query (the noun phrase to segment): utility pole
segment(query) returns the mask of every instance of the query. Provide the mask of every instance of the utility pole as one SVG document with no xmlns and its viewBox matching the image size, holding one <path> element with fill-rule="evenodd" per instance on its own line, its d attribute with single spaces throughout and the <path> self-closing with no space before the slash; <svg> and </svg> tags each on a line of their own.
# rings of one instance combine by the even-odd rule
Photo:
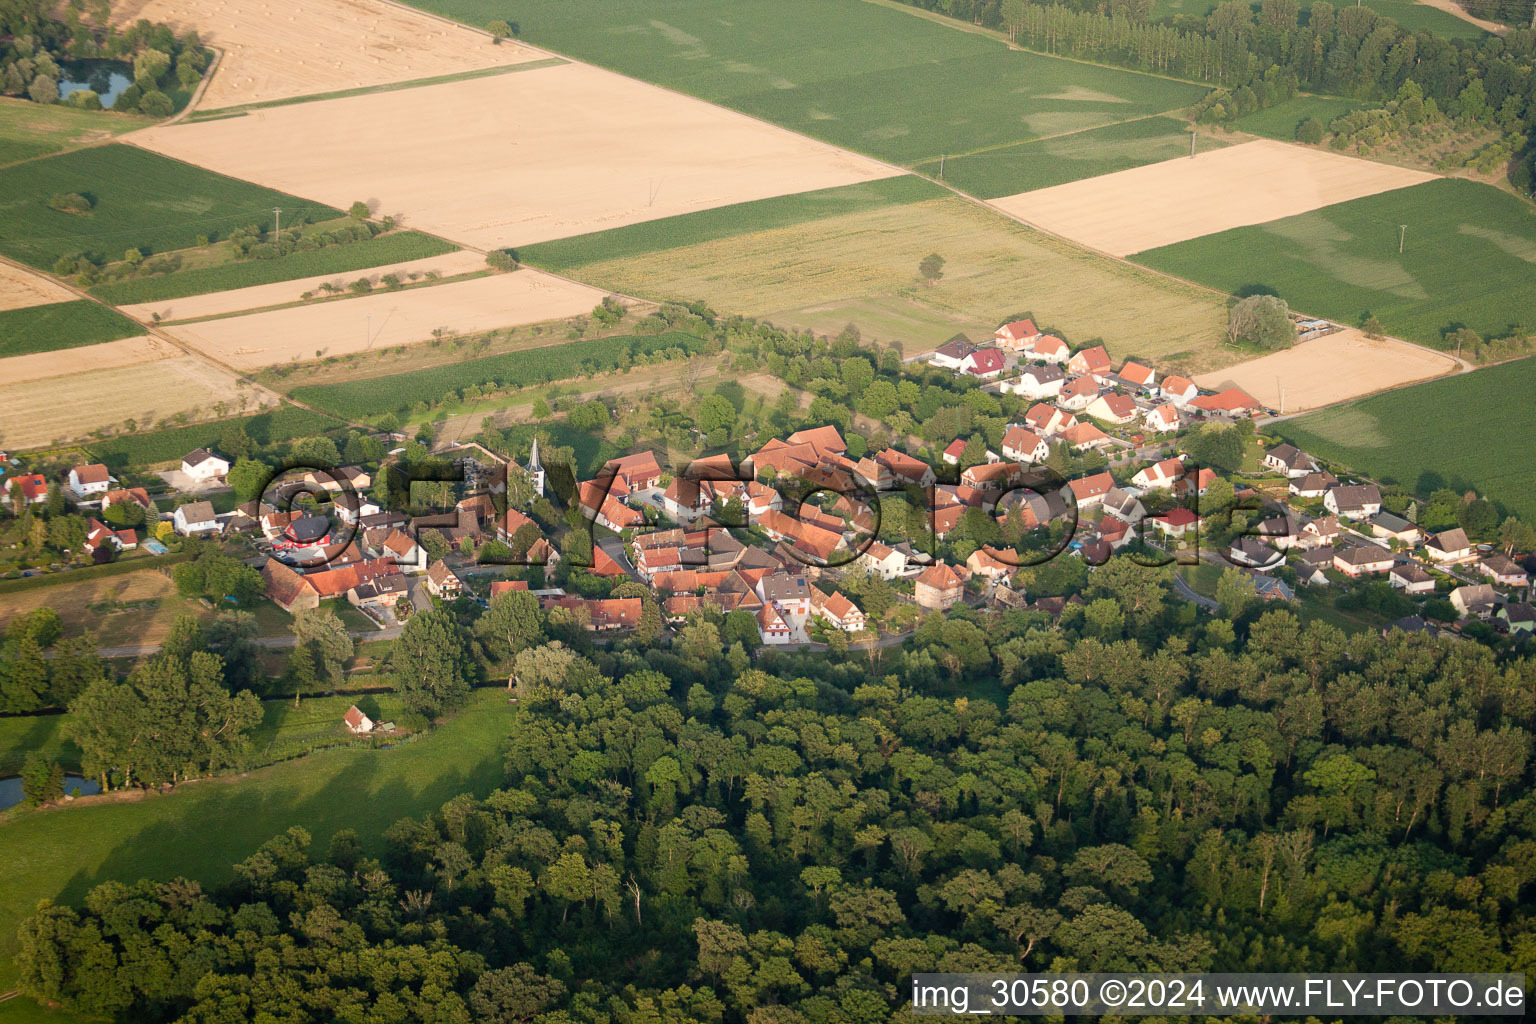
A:
<svg viewBox="0 0 1536 1024">
<path fill-rule="evenodd" d="M 941 164 L 939 177 L 942 181 L 944 178 L 944 174 L 945 162 L 947 154 L 941 154 Z"/>
<path fill-rule="evenodd" d="M 371 349 L 372 336 L 371 329 L 371 313 L 367 317 L 367 324 L 365 330 L 365 351 Z"/>
<path fill-rule="evenodd" d="M 1405 240 L 1406 224 L 1402 224 L 1400 227 L 1400 239 L 1399 254 L 1403 254 Z"/>
<path fill-rule="evenodd" d="M 279 233 L 280 235 L 280 221 L 281 209 L 274 207 L 273 210 L 275 219 L 274 234 L 274 240 Z"/>
<path fill-rule="evenodd" d="M 1196 148 L 1197 132 L 1195 129 L 1191 129 L 1191 142 L 1190 157 L 1194 158 L 1196 154 Z"/>
</svg>

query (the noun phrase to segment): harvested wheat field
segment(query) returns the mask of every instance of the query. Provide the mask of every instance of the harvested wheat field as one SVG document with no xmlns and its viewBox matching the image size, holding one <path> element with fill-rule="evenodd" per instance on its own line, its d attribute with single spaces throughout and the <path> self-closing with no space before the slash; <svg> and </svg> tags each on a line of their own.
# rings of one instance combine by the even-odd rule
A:
<svg viewBox="0 0 1536 1024">
<path fill-rule="evenodd" d="M 408 284 L 412 274 L 418 277 L 434 272 L 443 278 L 485 270 L 485 255 L 473 251 L 461 250 L 435 256 L 349 272 L 316 276 L 207 294 L 120 306 L 119 311 L 141 321 L 149 321 L 156 312 L 166 321 L 216 316 L 301 301 L 305 291 L 320 294 L 322 286 L 329 284 L 344 289 L 352 282 L 365 278 L 376 286 L 385 274 L 395 274 Z"/>
<path fill-rule="evenodd" d="M 8 447 L 25 448 L 82 438 L 99 429 L 119 426 L 132 417 L 141 430 L 179 413 L 209 413 L 214 402 L 234 400 L 239 394 L 234 376 L 193 356 L 182 355 L 127 367 L 85 369 L 42 380 L 0 384 L 0 443 Z M 252 389 L 257 404 L 277 402 L 276 396 L 262 389 Z M 79 366 L 78 349 L 66 353 Z"/>
<path fill-rule="evenodd" d="M 1436 175 L 1269 140 L 1256 141 L 994 200 L 994 206 L 1031 224 L 1119 257 L 1232 228 L 1262 223 L 1434 179 Z"/>
<path fill-rule="evenodd" d="M 1451 356 L 1393 339 L 1371 339 L 1352 327 L 1281 351 L 1194 378 L 1197 385 L 1214 391 L 1236 386 L 1266 406 L 1288 414 L 1316 408 L 1454 372 L 1459 364 Z"/>
<path fill-rule="evenodd" d="M 63 350 L 34 353 L 0 359 L 0 380 L 10 385 L 70 375 L 84 366 L 94 370 L 115 370 L 178 356 L 183 354 L 169 343 L 145 335 L 121 340 Z"/>
<path fill-rule="evenodd" d="M 181 599 L 170 576 L 147 561 L 143 570 L 104 578 L 65 582 L 13 591 L 0 604 L 0 628 L 13 618 L 45 605 L 59 612 L 68 633 L 95 632 L 104 643 L 125 642 L 153 644 L 166 639 L 178 613 L 201 615 L 201 610 L 194 601 Z"/>
<path fill-rule="evenodd" d="M 0 263 L 0 310 L 9 310 L 72 300 L 78 296 L 50 280 L 32 272 L 6 263 Z"/>
<path fill-rule="evenodd" d="M 526 268 L 517 272 L 431 286 L 186 324 L 168 328 L 168 332 L 215 359 L 243 370 L 426 341 L 439 329 L 446 335 L 464 334 L 566 318 L 590 312 L 608 293 Z"/>
<path fill-rule="evenodd" d="M 199 107 L 213 109 L 386 84 L 526 62 L 549 55 L 509 41 L 495 46 L 487 35 L 381 0 L 120 0 L 112 9 L 114 23 L 126 26 L 141 18 L 169 24 L 179 32 L 196 29 L 203 41 L 224 53 Z"/>
<path fill-rule="evenodd" d="M 900 171 L 724 109 L 586 65 L 568 64 L 513 74 L 457 81 L 392 92 L 266 109 L 241 117 L 155 128 L 130 136 L 135 143 L 165 155 L 342 207 L 361 197 L 406 225 L 480 248 L 516 246 L 748 201 L 895 176 Z"/>
</svg>

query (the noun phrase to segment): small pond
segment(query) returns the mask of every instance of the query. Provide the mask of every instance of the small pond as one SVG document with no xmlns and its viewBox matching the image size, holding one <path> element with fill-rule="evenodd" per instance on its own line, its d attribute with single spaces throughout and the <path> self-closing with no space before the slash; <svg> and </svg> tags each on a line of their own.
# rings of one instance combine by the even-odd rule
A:
<svg viewBox="0 0 1536 1024">
<path fill-rule="evenodd" d="M 22 802 L 23 798 L 22 783 L 19 777 L 0 778 L 0 811 Z M 93 780 L 88 780 L 77 774 L 66 774 L 63 788 L 66 795 L 73 794 L 77 788 L 81 795 L 97 794 L 100 790 L 99 783 Z"/>
<path fill-rule="evenodd" d="M 70 94 L 85 89 L 96 92 L 103 106 L 109 108 L 114 104 L 119 94 L 133 82 L 133 66 L 127 62 L 103 60 L 60 61 L 60 80 L 58 84 L 60 100 L 66 99 Z"/>
</svg>

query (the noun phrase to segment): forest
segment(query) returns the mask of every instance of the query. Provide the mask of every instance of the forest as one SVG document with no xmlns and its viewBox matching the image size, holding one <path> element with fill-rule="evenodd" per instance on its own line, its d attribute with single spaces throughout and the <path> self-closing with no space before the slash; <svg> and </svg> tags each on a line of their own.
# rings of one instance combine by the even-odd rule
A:
<svg viewBox="0 0 1536 1024">
<path fill-rule="evenodd" d="M 809 656 L 750 651 L 717 621 L 694 619 L 670 642 L 595 647 L 551 641 L 539 625 L 509 633 L 515 682 L 500 788 L 483 801 L 464 794 L 423 820 L 402 819 L 380 837 L 286 830 L 234 867 L 232 882 L 208 888 L 187 880 L 100 884 L 77 907 L 43 903 L 21 929 L 22 992 L 82 1013 L 124 1021 L 750 1022 L 756 1024 L 857 1024 L 895 1019 L 910 972 L 937 970 L 1536 970 L 1536 810 L 1527 763 L 1536 704 L 1536 663 L 1462 641 L 1396 633 L 1351 635 L 1251 602 L 1209 619 L 1171 597 L 1165 574 L 1116 558 L 1094 571 L 1058 620 L 1032 610 L 988 615 L 962 607 L 924 621 L 903 647 Z M 185 654 L 196 687 L 214 678 L 218 654 Z"/>
</svg>

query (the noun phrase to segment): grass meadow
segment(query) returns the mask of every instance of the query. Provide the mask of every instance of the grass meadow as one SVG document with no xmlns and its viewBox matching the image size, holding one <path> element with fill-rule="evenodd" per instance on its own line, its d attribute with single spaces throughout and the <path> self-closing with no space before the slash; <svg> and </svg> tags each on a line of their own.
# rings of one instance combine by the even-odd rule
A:
<svg viewBox="0 0 1536 1024">
<path fill-rule="evenodd" d="M 1292 99 L 1237 119 L 1233 124 L 1236 129 L 1256 135 L 1287 142 L 1295 141 L 1297 127 L 1308 118 L 1316 118 L 1325 127 L 1335 119 L 1355 110 L 1372 105 L 1365 102 L 1318 96 L 1297 96 Z"/>
<path fill-rule="evenodd" d="M 294 253 L 274 259 L 252 259 L 180 270 L 171 273 L 99 284 L 91 289 L 91 294 L 113 305 L 155 302 L 334 273 L 345 273 L 444 254 L 458 249 L 453 244 L 419 232 L 405 231 L 378 236 L 372 239 Z"/>
<path fill-rule="evenodd" d="M 1485 336 L 1501 336 L 1515 329 L 1536 329 L 1536 310 L 1531 288 L 1536 262 L 1536 211 L 1516 197 L 1485 184 L 1459 179 L 1443 179 L 1343 203 L 1256 226 L 1239 228 L 1135 254 L 1136 262 L 1238 295 L 1268 290 L 1286 299 L 1295 309 L 1357 325 L 1367 313 L 1374 314 L 1390 335 L 1445 348 L 1445 331 L 1465 325 Z M 1407 225 L 1404 252 L 1398 254 L 1400 225 Z"/>
<path fill-rule="evenodd" d="M 1271 430 L 1317 456 L 1423 493 L 1445 486 L 1460 491 L 1471 489 L 1531 521 L 1536 519 L 1536 486 L 1532 483 L 1531 467 L 1536 465 L 1536 435 L 1511 426 L 1511 417 L 1530 407 L 1531 396 L 1536 393 L 1536 359 L 1524 359 L 1383 394 L 1276 423 Z"/>
<path fill-rule="evenodd" d="M 0 887 L 0 991 L 12 987 L 16 977 L 17 926 L 42 898 L 78 904 L 92 886 L 110 880 L 189 878 L 213 885 L 231 878 L 231 864 L 250 855 L 264 841 L 294 824 L 308 828 L 321 852 L 337 829 L 355 829 L 370 852 L 379 852 L 382 832 L 401 817 L 425 815 L 461 793 L 486 796 L 502 779 L 500 747 L 512 714 L 502 691 L 477 690 L 467 708 L 429 734 L 391 749 L 347 747 L 320 752 L 243 775 L 185 784 L 168 793 L 122 802 L 104 802 L 41 812 L 11 812 L 0 828 L 0 863 L 6 864 L 6 884 Z"/>
<path fill-rule="evenodd" d="M 519 261 L 561 274 L 601 260 L 630 258 L 755 231 L 788 227 L 829 217 L 936 198 L 947 194 L 943 188 L 917 176 L 902 176 L 794 194 L 689 213 L 518 248 Z"/>
<path fill-rule="evenodd" d="M 294 438 L 319 435 L 344 425 L 330 416 L 293 406 L 284 405 L 278 408 L 246 416 L 110 438 L 89 442 L 86 447 L 94 457 L 111 467 L 140 466 L 176 460 L 198 447 L 215 446 L 226 430 L 237 424 L 243 426 L 249 435 L 259 443 L 266 444 Z"/>
<path fill-rule="evenodd" d="M 85 299 L 80 299 L 10 310 L 0 311 L 0 357 L 5 357 L 73 348 L 143 335 L 144 330 L 140 325 L 107 306 Z"/>
<path fill-rule="evenodd" d="M 580 271 L 583 281 L 655 299 L 695 296 L 720 308 L 768 318 L 776 323 L 834 332 L 851 320 L 870 338 L 901 343 L 908 355 L 936 346 L 958 331 L 992 329 L 1004 317 L 1027 309 L 1040 325 L 1077 345 L 1099 337 L 1117 359 L 1134 356 L 1195 373 L 1234 362 L 1235 355 L 1221 343 L 1226 308 L 1220 297 L 1112 261 L 1023 227 L 967 200 L 952 195 L 924 202 L 878 208 L 788 227 L 756 231 L 644 255 L 591 263 Z M 918 264 L 931 251 L 946 257 L 942 279 L 932 286 L 919 283 Z"/>
<path fill-rule="evenodd" d="M 18 98 L 0 97 L 0 166 L 31 159 L 94 143 L 121 133 L 148 126 L 154 120 L 143 116 L 101 111 L 86 111 L 58 104 L 45 105 Z"/>
<path fill-rule="evenodd" d="M 517 8 L 524 40 L 748 113 L 818 138 L 899 163 L 908 164 L 1159 113 L 1194 103 L 1207 91 L 1200 86 L 1009 49 L 1001 40 L 963 31 L 892 8 L 847 0 L 530 0 Z M 417 5 L 476 26 L 506 16 L 500 0 L 417 0 Z"/>
<path fill-rule="evenodd" d="M 50 269 L 60 257 L 89 251 L 116 260 L 130 247 L 153 253 L 194 246 L 199 236 L 216 237 L 237 228 L 260 223 L 271 228 L 274 208 L 282 208 L 284 223 L 341 217 L 341 211 L 218 174 L 120 143 L 79 150 L 0 169 L 0 252 L 37 268 Z M 89 213 L 57 212 L 47 204 L 52 196 L 70 193 L 81 194 L 93 202 Z"/>
<path fill-rule="evenodd" d="M 993 199 L 1106 174 L 1189 155 L 1191 126 L 1185 121 L 1167 117 L 1151 117 L 1008 146 L 944 160 L 943 181 L 980 198 Z M 1203 131 L 1196 143 L 1201 151 L 1228 146 L 1236 139 Z M 917 167 L 922 173 L 938 178 L 941 166 L 936 160 Z"/>
</svg>

